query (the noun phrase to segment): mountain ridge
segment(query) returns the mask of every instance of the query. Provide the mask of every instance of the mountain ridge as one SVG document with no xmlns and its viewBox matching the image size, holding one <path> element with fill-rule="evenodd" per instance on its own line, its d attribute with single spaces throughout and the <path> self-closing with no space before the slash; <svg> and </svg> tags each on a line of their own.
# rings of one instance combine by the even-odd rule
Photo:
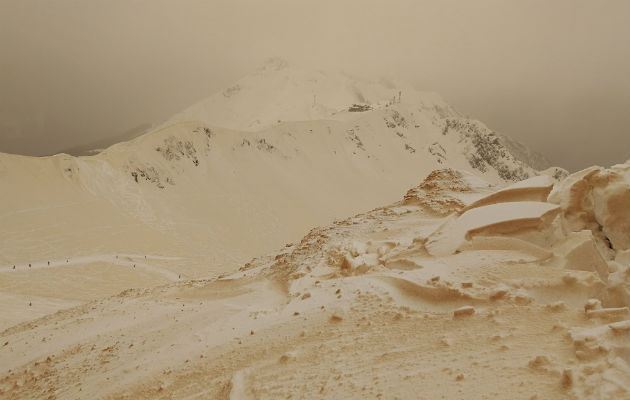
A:
<svg viewBox="0 0 630 400">
<path fill-rule="evenodd" d="M 47 260 L 102 259 L 102 255 L 133 254 L 176 257 L 179 262 L 153 261 L 150 280 L 146 275 L 148 266 L 141 271 L 118 270 L 131 282 L 166 282 L 174 276 L 189 278 L 209 276 L 229 270 L 251 258 L 298 239 L 310 228 L 396 201 L 398 196 L 418 184 L 419 179 L 436 169 L 450 167 L 471 172 L 493 186 L 502 186 L 509 182 L 540 173 L 512 155 L 495 134 L 480 122 L 463 118 L 439 99 L 404 93 L 397 99 L 390 85 L 367 85 L 360 95 L 373 102 L 356 103 L 358 97 L 352 90 L 329 96 L 338 106 L 325 105 L 326 115 L 314 120 L 276 120 L 266 127 L 248 131 L 226 128 L 199 118 L 166 124 L 129 141 L 115 144 L 95 155 L 75 157 L 63 154 L 42 158 L 0 154 L 0 174 L 5 190 L 0 200 L 0 265 L 39 265 Z M 265 76 L 277 73 L 274 69 L 261 73 Z M 324 87 L 334 89 L 335 85 L 319 82 Z M 279 72 L 293 71 L 284 65 Z M 31 238 L 32 232 L 39 232 L 38 239 Z M 271 81 L 284 81 L 281 74 Z"/>
</svg>

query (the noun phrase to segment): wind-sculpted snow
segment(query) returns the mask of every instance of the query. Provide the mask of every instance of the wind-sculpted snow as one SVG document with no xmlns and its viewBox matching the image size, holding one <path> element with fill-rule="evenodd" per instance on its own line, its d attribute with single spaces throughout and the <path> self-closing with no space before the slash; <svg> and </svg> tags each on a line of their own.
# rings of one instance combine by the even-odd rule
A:
<svg viewBox="0 0 630 400">
<path fill-rule="evenodd" d="M 523 201 L 533 201 L 542 202 L 546 200 L 553 187 L 554 183 L 553 179 L 549 176 L 545 175 L 542 175 L 524 180 L 508 186 L 492 193 L 478 200 L 467 206 L 465 210 L 495 203 Z"/>
<path fill-rule="evenodd" d="M 526 160 L 537 158 L 475 121 L 463 118 L 435 94 L 414 91 L 404 84 L 357 80 L 346 75 L 298 70 L 274 59 L 263 68 L 187 110 L 155 130 L 89 157 L 58 156 L 37 158 L 0 154 L 0 300 L 0 398 L 491 398 L 570 398 L 575 397 L 626 398 L 628 394 L 628 314 L 630 255 L 628 233 L 629 164 L 587 170 L 571 175 L 559 167 L 536 172 Z"/>
<path fill-rule="evenodd" d="M 495 203 L 466 210 L 463 214 L 446 221 L 444 225 L 428 238 L 427 247 L 430 254 L 437 256 L 444 256 L 455 253 L 462 245 L 474 235 L 493 235 L 525 233 L 529 231 L 538 231 L 546 230 L 560 210 L 558 206 L 542 202 L 523 201 L 519 202 Z"/>
<path fill-rule="evenodd" d="M 607 242 L 610 247 L 616 250 L 628 250 L 630 246 L 630 197 L 629 179 L 630 175 L 630 163 L 616 165 L 609 169 L 594 167 L 586 169 L 570 176 L 557 185 L 549 197 L 549 201 L 562 206 L 568 229 L 572 230 L 589 229 L 596 233 L 599 238 Z"/>
<path fill-rule="evenodd" d="M 550 189 L 548 178 L 533 179 L 507 188 L 492 187 L 474 175 L 451 169 L 433 171 L 399 202 L 311 230 L 303 239 L 245 264 L 238 271 L 204 279 L 186 280 L 150 289 L 135 289 L 11 327 L 1 333 L 0 395 L 7 398 L 78 398 L 87 393 L 92 398 L 427 398 L 506 398 L 584 398 L 617 399 L 629 396 L 630 326 L 628 303 L 630 264 L 627 249 L 596 246 L 601 231 L 576 223 L 575 215 L 602 215 L 593 210 L 601 201 L 608 213 L 620 212 L 613 199 L 628 187 L 627 167 L 595 170 L 607 178 L 588 190 L 575 190 L 575 186 L 593 171 L 581 171 L 554 185 L 550 199 L 562 199 L 556 203 L 526 200 Z M 453 250 L 438 255 L 431 248 L 441 240 L 459 244 Z M 459 201 L 460 206 L 436 205 L 430 199 L 437 194 Z M 123 265 L 135 262 L 135 255 L 127 255 Z M 165 261 L 186 264 L 186 258 Z M 16 273 L 9 269 L 0 271 L 5 276 Z M 37 265 L 37 271 L 46 271 L 47 265 Z M 464 208 L 482 199 L 475 208 Z"/>
</svg>

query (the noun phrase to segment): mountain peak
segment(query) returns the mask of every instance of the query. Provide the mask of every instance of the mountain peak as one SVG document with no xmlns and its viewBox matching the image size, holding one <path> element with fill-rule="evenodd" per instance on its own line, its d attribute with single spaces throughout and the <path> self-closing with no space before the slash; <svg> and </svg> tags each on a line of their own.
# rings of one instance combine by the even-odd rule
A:
<svg viewBox="0 0 630 400">
<path fill-rule="evenodd" d="M 357 104 L 368 105 L 370 109 L 379 109 L 392 102 L 400 103 L 401 93 L 404 102 L 411 107 L 430 109 L 437 107 L 441 109 L 451 108 L 437 95 L 417 91 L 411 85 L 397 84 L 390 81 L 372 81 L 355 77 L 339 71 L 331 70 L 316 70 L 289 65 L 287 61 L 278 57 L 267 58 L 264 64 L 253 73 L 245 76 L 230 86 L 189 107 L 168 120 L 167 124 L 188 121 L 201 121 L 208 124 L 237 130 L 256 131 L 266 129 L 282 121 L 300 121 L 344 118 L 343 112 Z"/>
</svg>

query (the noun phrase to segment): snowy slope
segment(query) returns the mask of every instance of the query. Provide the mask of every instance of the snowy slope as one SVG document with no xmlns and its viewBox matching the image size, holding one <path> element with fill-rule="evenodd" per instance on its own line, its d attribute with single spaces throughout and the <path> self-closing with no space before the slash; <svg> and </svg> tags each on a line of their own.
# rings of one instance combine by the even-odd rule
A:
<svg viewBox="0 0 630 400">
<path fill-rule="evenodd" d="M 536 171 L 514 157 L 481 122 L 463 119 L 436 95 L 395 88 L 392 84 L 370 83 L 339 74 L 307 71 L 291 68 L 278 60 L 238 82 L 240 89 L 214 95 L 155 130 L 127 142 L 119 143 L 92 157 L 58 156 L 37 158 L 0 154 L 0 179 L 4 188 L 0 201 L 0 267 L 39 265 L 80 259 L 127 254 L 179 257 L 177 262 L 151 261 L 141 273 L 151 273 L 151 278 L 134 273 L 126 282 L 161 281 L 170 277 L 196 277 L 217 274 L 301 237 L 310 228 L 329 223 L 335 219 L 391 203 L 431 171 L 448 166 L 468 171 L 492 185 L 536 175 Z M 133 256 L 122 265 L 140 265 Z M 127 286 L 112 285 L 112 293 Z M 85 282 L 76 281 L 76 287 L 84 287 Z M 7 287 L 15 287 L 15 282 L 5 282 Z M 120 262 L 115 267 L 122 274 Z"/>
<path fill-rule="evenodd" d="M 299 241 L 250 262 L 229 274 L 209 279 L 187 280 L 148 289 L 133 289 L 0 331 L 0 392 L 7 398 L 91 398 L 155 398 L 280 399 L 449 398 L 493 399 L 549 399 L 627 399 L 629 391 L 630 275 L 628 209 L 630 198 L 630 162 L 607 169 L 595 167 L 576 173 L 551 187 L 540 178 L 494 192 L 478 178 L 449 168 L 434 171 L 403 200 L 314 229 Z M 457 249 L 437 256 L 431 249 L 436 242 L 457 243 Z M 456 212 L 445 217 L 433 199 L 450 197 L 459 201 L 441 205 Z M 531 194 L 543 190 L 551 196 L 540 201 L 529 201 Z M 465 209 L 481 196 L 485 199 L 480 207 Z M 33 275 L 29 285 L 41 287 L 41 278 Z M 0 271 L 0 276 L 14 276 L 18 271 Z"/>
<path fill-rule="evenodd" d="M 61 197 L 58 203 L 71 204 L 76 196 L 89 198 L 88 204 L 103 204 L 156 231 L 189 239 L 194 243 L 211 243 L 218 263 L 235 262 L 233 254 L 239 254 L 238 262 L 296 237 L 309 227 L 328 222 L 337 217 L 395 200 L 391 197 L 415 185 L 419 176 L 446 165 L 473 172 L 490 182 L 501 184 L 506 179 L 519 179 L 535 174 L 533 170 L 514 158 L 485 131 L 470 137 L 454 128 L 451 122 L 460 118 L 441 119 L 440 114 L 453 115 L 446 106 L 424 103 L 411 105 L 401 102 L 363 112 L 339 111 L 329 120 L 283 122 L 257 132 L 245 132 L 213 127 L 201 122 L 185 122 L 173 124 L 130 141 L 115 145 L 93 157 L 74 157 L 63 155 L 45 158 L 33 158 L 5 155 L 1 156 L 8 190 L 0 205 L 7 215 L 16 218 L 24 215 L 23 191 L 12 185 L 24 185 L 33 193 L 26 203 L 49 207 L 52 192 Z M 247 244 L 241 244 L 242 231 L 246 232 Z M 17 221 L 7 226 L 21 226 Z"/>
<path fill-rule="evenodd" d="M 109 398 L 173 398 L 402 397 L 445 397 L 501 398 L 508 389 L 519 398 L 628 397 L 628 299 L 630 164 L 591 168 L 569 176 L 557 167 L 538 173 L 527 160 L 529 153 L 478 121 L 461 117 L 436 95 L 355 79 L 342 74 L 303 71 L 275 59 L 231 88 L 190 108 L 157 129 L 88 157 L 57 156 L 37 158 L 0 153 L 0 300 L 3 306 L 0 316 L 0 393 L 10 397 Z"/>
<path fill-rule="evenodd" d="M 537 169 L 549 168 L 549 162 L 540 155 L 510 137 L 492 131 L 479 121 L 464 118 L 458 113 L 436 93 L 418 91 L 410 85 L 400 81 L 381 80 L 377 82 L 358 78 L 336 71 L 311 70 L 290 66 L 284 59 L 272 58 L 254 73 L 243 78 L 233 85 L 195 104 L 171 118 L 162 125 L 164 127 L 177 122 L 200 121 L 210 125 L 251 132 L 266 130 L 289 121 L 337 120 L 350 122 L 362 117 L 361 114 L 390 109 L 403 114 L 398 120 L 393 112 L 387 126 L 400 131 L 401 127 L 415 127 L 425 131 L 437 127 L 445 133 L 458 131 L 458 142 L 465 136 L 470 143 L 466 151 L 470 166 L 484 172 L 486 163 L 498 171 L 504 180 L 523 180 L 527 174 L 518 170 L 521 164 Z M 445 150 L 439 141 L 426 144 L 433 144 L 432 154 L 442 154 Z M 508 158 L 509 162 L 504 163 L 502 158 Z"/>
</svg>

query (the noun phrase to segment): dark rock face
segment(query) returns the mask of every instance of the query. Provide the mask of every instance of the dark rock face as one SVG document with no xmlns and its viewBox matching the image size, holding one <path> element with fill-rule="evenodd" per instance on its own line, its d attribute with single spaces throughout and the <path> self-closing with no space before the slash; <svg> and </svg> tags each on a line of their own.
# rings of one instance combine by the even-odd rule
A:
<svg viewBox="0 0 630 400">
<path fill-rule="evenodd" d="M 501 178 L 507 181 L 519 181 L 531 177 L 526 170 L 527 165 L 515 157 L 502 142 L 497 134 L 477 121 L 465 119 L 446 119 L 442 134 L 447 135 L 453 133 L 459 134 L 459 140 L 469 144 L 469 150 L 466 156 L 471 167 L 485 173 L 490 166 L 495 169 Z"/>
</svg>

